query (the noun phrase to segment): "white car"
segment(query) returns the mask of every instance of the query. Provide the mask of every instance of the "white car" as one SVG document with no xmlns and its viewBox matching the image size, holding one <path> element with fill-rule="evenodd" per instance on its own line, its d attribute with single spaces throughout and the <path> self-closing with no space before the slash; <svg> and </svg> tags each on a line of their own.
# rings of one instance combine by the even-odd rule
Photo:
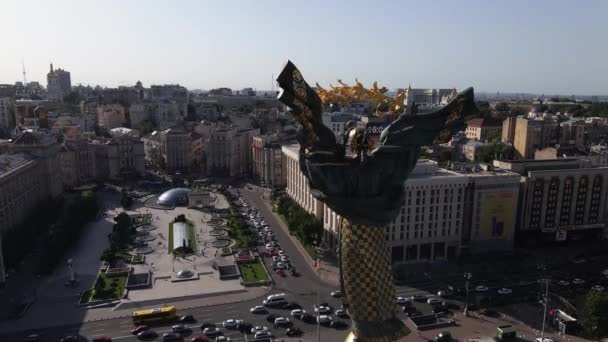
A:
<svg viewBox="0 0 608 342">
<path fill-rule="evenodd" d="M 442 300 L 439 298 L 430 298 L 427 300 L 427 304 L 434 305 L 436 305 L 442 303 Z"/>
<path fill-rule="evenodd" d="M 285 263 L 289 262 L 289 258 L 285 255 L 281 255 L 283 256 L 280 256 L 280 260 Z"/>
<path fill-rule="evenodd" d="M 289 319 L 284 317 L 277 317 L 274 321 L 275 327 L 278 327 L 287 325 L 291 323 Z"/>
<path fill-rule="evenodd" d="M 291 316 L 295 318 L 300 319 L 306 312 L 306 310 L 302 309 L 295 309 L 291 311 Z"/>
<path fill-rule="evenodd" d="M 332 320 L 331 316 L 325 315 L 319 315 L 321 316 L 317 316 L 317 323 L 322 324 L 329 324 L 333 321 Z"/>
<path fill-rule="evenodd" d="M 273 246 L 269 243 L 265 245 L 266 250 L 267 249 L 271 249 Z"/>
<path fill-rule="evenodd" d="M 203 330 L 203 334 L 210 337 L 219 335 L 220 333 L 220 329 L 216 327 L 208 327 Z"/>
<path fill-rule="evenodd" d="M 555 341 L 549 338 L 537 338 L 536 337 L 535 342 L 553 342 Z"/>
<path fill-rule="evenodd" d="M 264 306 L 258 305 L 250 309 L 250 312 L 255 314 L 260 313 L 267 313 L 268 311 Z"/>
<path fill-rule="evenodd" d="M 239 325 L 244 321 L 241 320 L 229 319 L 223 322 L 223 327 L 227 329 L 237 329 Z"/>
<path fill-rule="evenodd" d="M 263 229 L 267 232 L 270 232 L 271 230 L 271 228 L 267 226 Z"/>
<path fill-rule="evenodd" d="M 279 256 L 276 256 L 276 255 L 272 257 L 273 262 L 277 263 L 277 262 L 281 261 L 280 260 Z"/>
<path fill-rule="evenodd" d="M 411 300 L 407 298 L 401 297 L 397 297 L 396 302 L 397 304 L 402 305 L 406 305 L 407 303 L 411 303 Z"/>
<path fill-rule="evenodd" d="M 251 329 L 251 334 L 256 334 L 262 332 L 267 332 L 269 331 L 267 327 L 265 326 L 256 326 Z"/>
<path fill-rule="evenodd" d="M 262 331 L 254 334 L 254 338 L 255 340 L 262 339 L 266 339 L 271 338 L 274 336 L 268 331 Z"/>
<path fill-rule="evenodd" d="M 342 296 L 342 292 L 338 290 L 331 292 L 330 295 L 335 298 L 341 298 Z"/>
<path fill-rule="evenodd" d="M 480 292 L 484 292 L 488 291 L 488 287 L 483 285 L 480 285 L 475 287 L 475 291 Z"/>
<path fill-rule="evenodd" d="M 563 280 L 559 280 L 557 284 L 561 286 L 569 286 L 570 284 L 570 282 Z"/>
<path fill-rule="evenodd" d="M 331 312 L 331 308 L 322 305 L 320 306 L 315 305 L 314 311 L 317 312 L 322 315 L 327 314 Z"/>
<path fill-rule="evenodd" d="M 276 241 L 272 241 L 271 243 L 273 247 L 278 247 L 280 246 L 278 242 Z"/>
<path fill-rule="evenodd" d="M 266 221 L 262 220 L 260 222 L 261 225 L 266 226 L 267 225 Z"/>
<path fill-rule="evenodd" d="M 286 267 L 286 265 L 282 262 L 277 262 L 277 264 L 276 264 L 278 269 L 285 269 Z"/>
<path fill-rule="evenodd" d="M 501 295 L 507 295 L 512 293 L 513 291 L 511 289 L 507 288 L 501 288 L 497 290 L 497 293 Z"/>
<path fill-rule="evenodd" d="M 576 285 L 580 285 L 585 284 L 585 280 L 578 278 L 576 278 L 572 280 L 572 284 Z"/>
<path fill-rule="evenodd" d="M 230 342 L 232 341 L 229 337 L 221 335 L 217 337 L 216 336 L 215 342 Z"/>
<path fill-rule="evenodd" d="M 279 250 L 278 253 L 279 256 L 283 256 L 286 255 L 285 251 L 281 250 Z"/>
</svg>

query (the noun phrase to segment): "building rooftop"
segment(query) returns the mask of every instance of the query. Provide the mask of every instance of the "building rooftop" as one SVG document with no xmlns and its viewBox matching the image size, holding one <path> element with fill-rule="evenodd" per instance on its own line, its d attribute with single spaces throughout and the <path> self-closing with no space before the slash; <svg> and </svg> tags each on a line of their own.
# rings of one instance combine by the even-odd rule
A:
<svg viewBox="0 0 608 342">
<path fill-rule="evenodd" d="M 27 154 L 21 153 L 16 154 L 4 154 L 0 155 L 0 178 L 7 176 L 18 169 L 27 165 L 35 159 Z"/>
<path fill-rule="evenodd" d="M 472 127 L 502 127 L 502 121 L 497 119 L 489 118 L 477 118 L 470 120 L 467 122 L 467 126 Z"/>
</svg>

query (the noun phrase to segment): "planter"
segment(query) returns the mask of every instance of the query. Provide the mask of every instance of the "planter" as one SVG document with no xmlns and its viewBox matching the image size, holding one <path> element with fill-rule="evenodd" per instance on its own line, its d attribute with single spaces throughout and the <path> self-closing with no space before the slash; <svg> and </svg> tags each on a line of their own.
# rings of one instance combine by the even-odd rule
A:
<svg viewBox="0 0 608 342">
<path fill-rule="evenodd" d="M 138 255 L 133 256 L 131 259 L 131 263 L 134 264 L 141 264 L 145 263 L 145 255 L 138 254 Z"/>
<path fill-rule="evenodd" d="M 233 252 L 231 248 L 229 247 L 225 247 L 221 248 L 221 256 L 227 256 L 232 255 Z"/>
</svg>

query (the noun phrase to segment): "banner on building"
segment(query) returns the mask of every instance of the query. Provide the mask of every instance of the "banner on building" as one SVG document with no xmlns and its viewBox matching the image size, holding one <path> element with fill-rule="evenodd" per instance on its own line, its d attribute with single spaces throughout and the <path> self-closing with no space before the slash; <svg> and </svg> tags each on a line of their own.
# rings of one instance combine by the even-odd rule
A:
<svg viewBox="0 0 608 342">
<path fill-rule="evenodd" d="M 517 203 L 516 193 L 512 192 L 490 192 L 481 194 L 482 198 L 480 203 L 481 207 L 480 209 L 481 213 L 479 235 L 479 239 L 483 240 L 498 239 L 502 239 L 509 240 L 513 238 L 514 232 L 514 219 Z"/>
</svg>

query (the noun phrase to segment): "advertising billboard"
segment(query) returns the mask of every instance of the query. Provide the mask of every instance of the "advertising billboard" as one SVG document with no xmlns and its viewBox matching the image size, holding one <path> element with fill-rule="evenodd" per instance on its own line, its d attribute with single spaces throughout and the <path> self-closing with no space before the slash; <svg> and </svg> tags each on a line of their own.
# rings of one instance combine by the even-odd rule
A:
<svg viewBox="0 0 608 342">
<path fill-rule="evenodd" d="M 517 202 L 516 194 L 513 192 L 490 192 L 486 193 L 482 193 L 481 206 L 480 210 L 481 214 L 480 221 L 480 226 L 478 239 L 483 240 L 501 239 L 508 240 L 513 239 L 514 231 L 514 215 L 516 210 Z"/>
</svg>

